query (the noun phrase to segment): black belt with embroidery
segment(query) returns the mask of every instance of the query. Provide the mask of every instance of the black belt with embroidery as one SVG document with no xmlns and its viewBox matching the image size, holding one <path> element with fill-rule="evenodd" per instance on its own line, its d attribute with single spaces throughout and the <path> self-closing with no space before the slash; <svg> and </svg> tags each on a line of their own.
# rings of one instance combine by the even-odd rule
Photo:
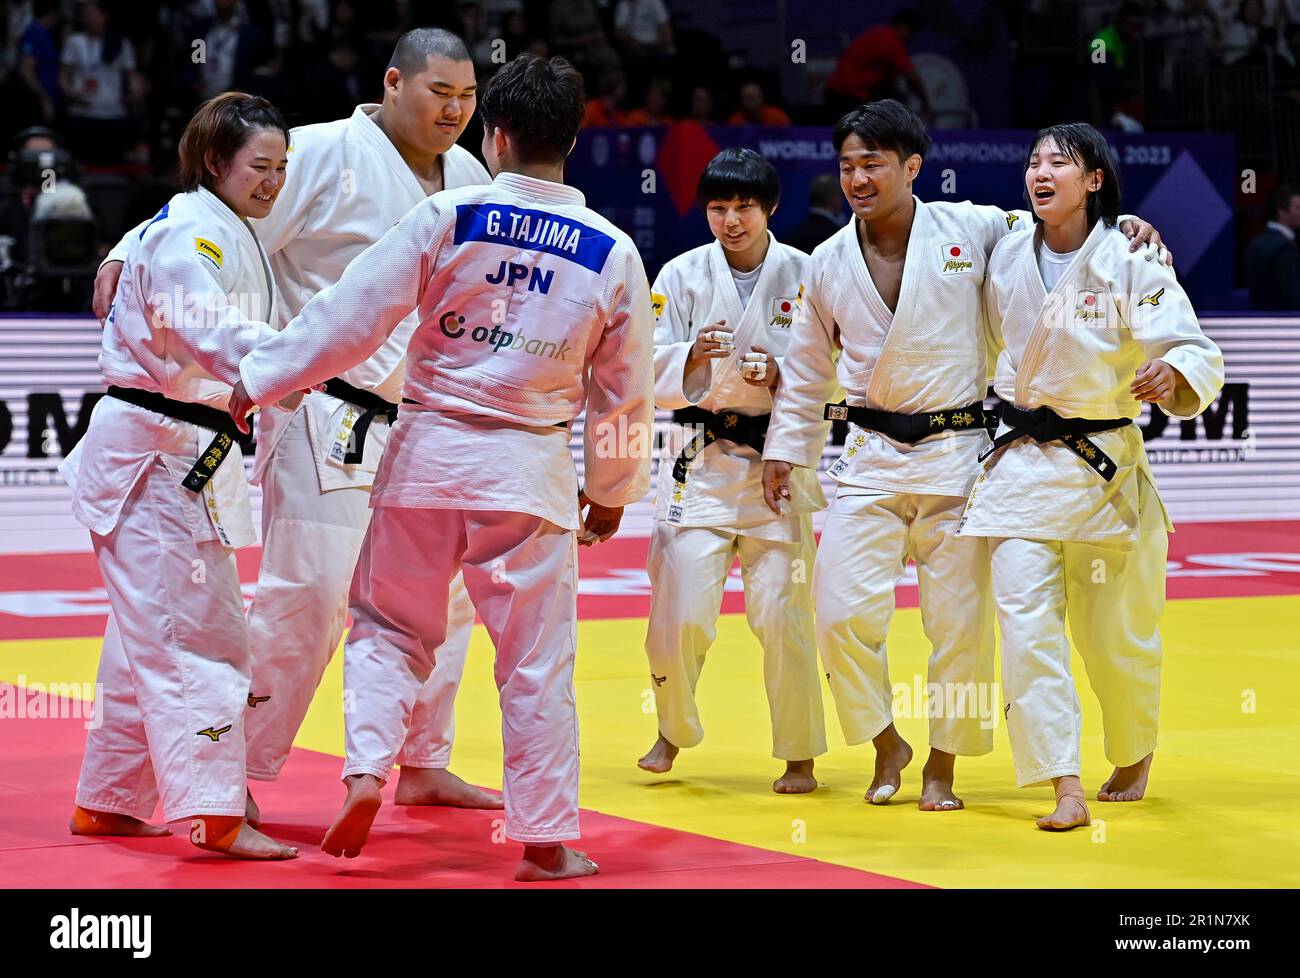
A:
<svg viewBox="0 0 1300 978">
<path fill-rule="evenodd" d="M 216 436 L 192 467 L 180 484 L 193 493 L 200 493 L 213 474 L 226 458 L 240 433 L 229 413 L 204 405 L 174 400 L 156 392 L 109 385 L 107 392 L 109 396 L 168 417 L 217 432 Z"/>
<path fill-rule="evenodd" d="M 675 423 L 696 427 L 700 430 L 685 447 L 674 464 L 673 479 L 680 483 L 686 482 L 689 463 L 708 445 L 719 439 L 723 439 L 749 446 L 762 455 L 770 414 L 751 416 L 743 415 L 733 411 L 712 412 L 696 407 L 673 410 L 672 419 Z"/>
<path fill-rule="evenodd" d="M 396 421 L 399 409 L 397 404 L 389 402 L 370 391 L 355 387 L 336 377 L 326 381 L 324 392 L 363 410 L 354 423 L 350 445 L 343 458 L 344 464 L 358 464 L 363 461 L 365 440 L 370 425 L 377 416 L 384 416 L 390 425 Z"/>
<path fill-rule="evenodd" d="M 1045 406 L 1029 411 L 1019 409 L 1009 402 L 1002 400 L 999 413 L 1002 422 L 1009 426 L 1009 430 L 995 438 L 990 446 L 980 456 L 981 462 L 997 449 L 1021 437 L 1030 437 L 1040 443 L 1059 440 L 1109 483 L 1117 470 L 1116 463 L 1092 441 L 1086 435 L 1121 428 L 1132 424 L 1132 418 L 1100 419 L 1064 418 Z"/>
<path fill-rule="evenodd" d="M 985 411 L 982 402 L 978 401 L 959 409 L 911 414 L 851 406 L 844 403 L 825 405 L 824 414 L 825 420 L 847 420 L 860 427 L 882 433 L 897 441 L 913 444 L 931 435 L 947 431 L 962 431 L 980 428 L 991 429 L 996 426 L 996 413 Z"/>
</svg>

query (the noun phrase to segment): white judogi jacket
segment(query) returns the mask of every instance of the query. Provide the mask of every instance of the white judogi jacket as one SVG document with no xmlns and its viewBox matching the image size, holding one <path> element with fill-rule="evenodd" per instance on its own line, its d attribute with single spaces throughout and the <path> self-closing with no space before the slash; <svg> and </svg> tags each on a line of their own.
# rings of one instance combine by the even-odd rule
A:
<svg viewBox="0 0 1300 978">
<path fill-rule="evenodd" d="M 253 223 L 271 260 L 278 293 L 280 316 L 272 325 L 281 330 L 315 295 L 340 279 L 349 262 L 380 238 L 428 194 L 386 134 L 371 120 L 379 105 L 359 105 L 349 119 L 293 128 L 286 180 L 269 215 Z M 349 404 L 319 393 L 306 397 L 298 409 L 306 412 L 321 488 L 370 487 L 388 435 L 386 423 L 371 425 L 362 463 L 345 464 L 330 455 L 335 437 L 351 430 L 344 420 L 358 413 Z M 399 402 L 404 373 L 403 356 L 417 322 L 414 314 L 402 322 L 374 355 L 340 375 L 352 386 L 373 391 L 390 402 Z M 443 190 L 490 183 L 491 177 L 471 153 L 456 145 L 442 156 Z M 259 414 L 258 446 L 251 478 L 258 482 L 291 413 L 272 407 Z M 121 257 L 115 248 L 108 260 Z"/>
<path fill-rule="evenodd" d="M 824 404 L 837 400 L 841 387 L 848 404 L 908 414 L 958 409 L 983 399 L 986 392 L 985 342 L 981 314 L 981 293 L 988 256 L 999 239 L 1028 224 L 1027 213 L 965 203 L 926 203 L 914 198 L 915 210 L 897 307 L 892 314 L 872 281 L 859 244 L 856 219 L 815 249 L 809 261 L 804 296 L 783 370 L 763 457 L 816 469 L 831 424 L 823 419 Z M 842 456 L 828 471 L 843 493 L 877 492 L 966 495 L 977 470 L 977 457 L 989 440 L 978 424 L 968 431 L 937 435 L 912 445 L 852 426 Z"/>
<path fill-rule="evenodd" d="M 790 330 L 800 298 L 806 254 L 776 241 L 768 232 L 769 247 L 749 302 L 744 308 L 720 242 L 715 241 L 674 258 L 662 268 L 651 291 L 657 318 L 655 333 L 656 407 L 666 410 L 694 406 L 713 412 L 729 410 L 748 416 L 770 414 L 773 400 L 768 388 L 748 385 L 739 371 L 743 355 L 757 344 L 782 364 L 790 341 Z M 748 535 L 787 540 L 796 523 L 776 517 L 762 500 L 762 457 L 749 446 L 721 439 L 705 447 L 689 465 L 686 483 L 674 481 L 673 466 L 694 433 L 692 429 L 672 424 L 663 443 L 654 518 L 679 526 L 745 530 Z M 688 377 L 685 362 L 700 331 L 723 319 L 734 331 L 735 351 L 727 358 L 707 361 Z M 826 506 L 815 470 L 799 470 L 791 478 L 791 513 L 813 512 Z"/>
<path fill-rule="evenodd" d="M 1013 236 L 995 248 L 985 289 L 990 348 L 996 353 L 995 391 L 1024 410 L 1047 406 L 1062 416 L 1097 419 L 1138 417 L 1141 403 L 1129 392 L 1136 371 L 1146 360 L 1160 358 L 1183 374 L 1191 388 L 1159 408 L 1173 418 L 1190 419 L 1205 411 L 1223 385 L 1224 368 L 1221 350 L 1201 332 L 1194 310 L 1171 269 L 1131 252 L 1124 233 L 1098 222 L 1049 296 L 1035 258 L 1040 233 Z M 1138 425 L 1088 435 L 1089 439 L 1116 462 L 1117 472 L 1108 483 L 1064 444 L 1022 438 L 1001 449 L 986 462 L 961 522 L 962 535 L 1081 541 L 1133 549 L 1138 539 L 1140 478 L 1154 484 Z"/>
<path fill-rule="evenodd" d="M 327 378 L 371 356 L 414 309 L 420 322 L 409 344 L 404 395 L 425 409 L 403 409 L 376 481 L 373 505 L 529 512 L 569 529 L 578 528 L 577 479 L 568 449 L 567 425 L 586 407 L 585 489 L 592 500 L 607 506 L 623 506 L 641 497 L 648 487 L 653 397 L 653 327 L 649 291 L 639 254 L 626 234 L 586 206 L 581 192 L 560 184 L 504 172 L 489 186 L 447 191 L 429 197 L 348 268 L 341 280 L 314 299 L 284 331 L 248 355 L 240 366 L 246 389 L 258 404 L 272 403 L 287 393 Z"/>
<path fill-rule="evenodd" d="M 130 243 L 115 298 L 104 328 L 99 365 L 105 384 L 157 392 L 175 400 L 201 403 L 224 411 L 232 385 L 239 379 L 238 363 L 257 343 L 277 335 L 266 323 L 275 316 L 275 296 L 268 259 L 251 227 L 207 189 L 175 195 L 152 220 L 143 224 Z M 237 443 L 199 495 L 182 488 L 180 482 L 215 435 L 210 431 L 107 397 L 97 404 L 87 433 L 59 468 L 73 490 L 73 509 L 77 520 L 99 535 L 109 533 L 138 478 L 155 457 L 161 458 L 175 478 L 177 495 L 198 541 L 216 539 L 233 548 L 254 543 L 246 480 Z"/>
</svg>

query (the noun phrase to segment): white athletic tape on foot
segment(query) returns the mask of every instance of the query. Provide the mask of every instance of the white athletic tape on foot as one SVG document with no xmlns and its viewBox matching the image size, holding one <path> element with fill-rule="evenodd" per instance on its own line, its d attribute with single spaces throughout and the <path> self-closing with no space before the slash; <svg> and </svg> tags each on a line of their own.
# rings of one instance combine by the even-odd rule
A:
<svg viewBox="0 0 1300 978">
<path fill-rule="evenodd" d="M 871 804 L 885 804 L 894 796 L 897 790 L 895 786 L 887 784 L 877 789 L 873 794 L 871 798 Z"/>
</svg>

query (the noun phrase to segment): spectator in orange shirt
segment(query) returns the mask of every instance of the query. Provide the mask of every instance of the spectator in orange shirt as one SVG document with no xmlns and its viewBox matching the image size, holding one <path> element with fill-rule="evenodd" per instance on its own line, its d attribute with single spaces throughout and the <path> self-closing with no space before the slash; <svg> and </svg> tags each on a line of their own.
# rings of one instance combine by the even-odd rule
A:
<svg viewBox="0 0 1300 978">
<path fill-rule="evenodd" d="M 838 116 L 857 107 L 865 102 L 899 95 L 898 82 L 901 77 L 922 102 L 925 110 L 930 111 L 930 103 L 923 84 L 912 63 L 907 47 L 914 34 L 921 26 L 920 15 L 911 10 L 899 10 L 888 26 L 883 25 L 865 30 L 846 48 L 826 82 L 826 107 Z"/>
<path fill-rule="evenodd" d="M 789 126 L 792 122 L 786 112 L 778 107 L 766 104 L 764 93 L 760 84 L 756 82 L 749 82 L 740 89 L 740 106 L 727 122 L 732 125 Z"/>
<path fill-rule="evenodd" d="M 643 106 L 628 113 L 622 123 L 627 126 L 646 126 L 671 125 L 674 120 L 668 112 L 672 92 L 671 83 L 666 77 L 658 76 L 649 81 Z"/>
<path fill-rule="evenodd" d="M 597 82 L 596 96 L 587 101 L 582 124 L 583 128 L 619 126 L 625 124 L 625 115 L 622 108 L 626 95 L 626 78 L 621 70 L 611 69 L 601 74 Z"/>
</svg>

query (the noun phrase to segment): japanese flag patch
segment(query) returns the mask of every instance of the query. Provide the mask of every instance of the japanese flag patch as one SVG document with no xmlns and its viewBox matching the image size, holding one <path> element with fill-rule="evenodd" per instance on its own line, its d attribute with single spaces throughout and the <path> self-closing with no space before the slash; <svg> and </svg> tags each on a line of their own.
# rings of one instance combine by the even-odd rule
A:
<svg viewBox="0 0 1300 978">
<path fill-rule="evenodd" d="M 1076 291 L 1076 298 L 1074 310 L 1074 321 L 1078 325 L 1105 327 L 1109 323 L 1103 289 L 1081 289 Z"/>
<path fill-rule="evenodd" d="M 799 296 L 789 296 L 772 299 L 772 315 L 768 326 L 780 328 L 789 328 L 792 324 L 799 300 Z"/>
<path fill-rule="evenodd" d="M 970 272 L 974 266 L 969 246 L 966 242 L 958 241 L 952 241 L 941 246 L 941 264 L 940 269 L 942 274 L 956 274 Z"/>
</svg>

